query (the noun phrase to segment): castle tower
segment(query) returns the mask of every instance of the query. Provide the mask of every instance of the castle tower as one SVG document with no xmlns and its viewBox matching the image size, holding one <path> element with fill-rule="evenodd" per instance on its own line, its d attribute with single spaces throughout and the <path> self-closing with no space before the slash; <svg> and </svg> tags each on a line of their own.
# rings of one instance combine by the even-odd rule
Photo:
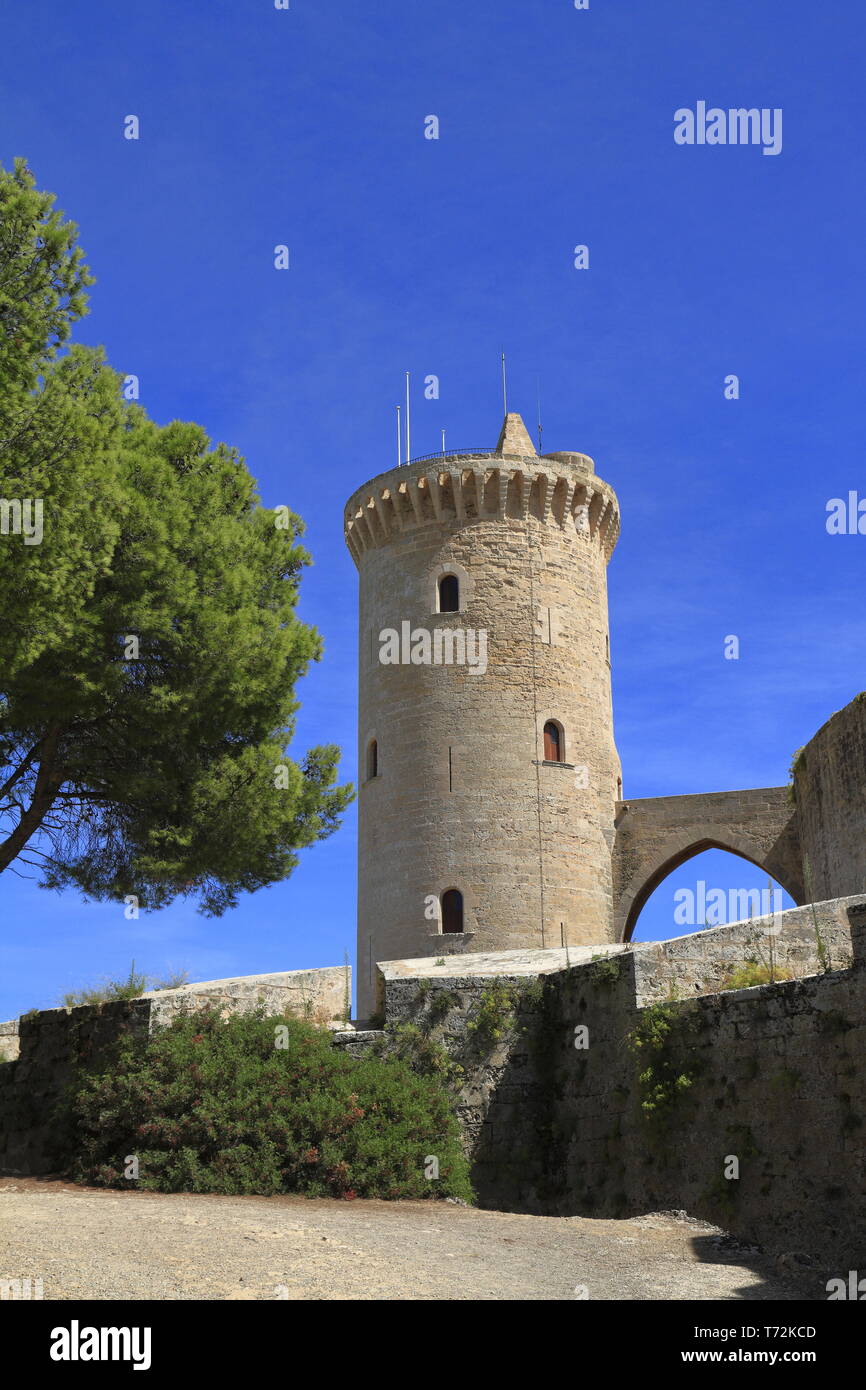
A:
<svg viewBox="0 0 866 1390">
<path fill-rule="evenodd" d="M 507 414 L 496 449 L 427 457 L 380 474 L 353 494 L 345 509 L 345 537 L 360 574 L 358 1013 L 365 1018 L 374 1008 L 375 962 L 471 952 L 608 943 L 613 939 L 611 867 L 615 801 L 621 796 L 621 772 L 612 730 L 606 567 L 620 530 L 617 498 L 585 455 L 565 452 L 538 456 L 519 415 Z"/>
</svg>

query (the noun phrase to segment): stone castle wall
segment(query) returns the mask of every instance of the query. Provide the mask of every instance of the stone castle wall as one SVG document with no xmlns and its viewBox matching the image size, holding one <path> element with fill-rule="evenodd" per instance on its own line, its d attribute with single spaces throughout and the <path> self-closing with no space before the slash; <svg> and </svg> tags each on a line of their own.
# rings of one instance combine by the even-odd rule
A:
<svg viewBox="0 0 866 1390">
<path fill-rule="evenodd" d="M 556 1135 L 543 1171 L 547 1209 L 614 1215 L 657 1209 L 684 1209 L 776 1254 L 804 1252 L 829 1274 L 843 1275 L 866 1259 L 866 1080 L 861 1063 L 866 1036 L 866 902 L 848 904 L 856 950 L 852 966 L 752 989 L 703 995 L 694 999 L 640 1008 L 632 968 L 639 956 L 618 958 L 619 974 L 592 990 L 586 988 L 586 969 L 576 972 L 552 996 L 546 1027 L 551 1036 L 550 1077 L 556 1092 Z M 589 1026 L 590 1047 L 582 1054 L 567 1045 L 566 1033 L 578 1021 Z M 638 1031 L 645 1045 L 634 1055 L 626 1041 Z M 732 1158 L 738 1163 L 738 1178 L 730 1177 Z"/>
<path fill-rule="evenodd" d="M 801 751 L 793 770 L 794 788 L 802 850 L 811 883 L 810 897 L 821 898 L 856 893 L 866 884 L 866 829 L 864 825 L 863 807 L 866 802 L 866 696 L 864 692 L 830 718 Z"/>
<path fill-rule="evenodd" d="M 77 1008 L 38 1011 L 19 1019 L 19 1058 L 0 1064 L 0 1174 L 41 1175 L 63 1171 L 69 1154 L 68 1128 L 61 1110 L 64 1093 L 79 1064 L 91 1061 L 123 1033 L 147 1035 L 150 1024 L 150 1001 L 142 998 Z"/>
<path fill-rule="evenodd" d="M 777 1254 L 802 1251 L 831 1274 L 866 1264 L 866 1081 L 861 1064 L 866 1028 L 866 898 L 851 898 L 706 931 L 665 942 L 613 947 L 563 968 L 562 951 L 489 958 L 483 975 L 466 961 L 393 962 L 382 968 L 389 1028 L 408 1023 L 430 1031 L 466 1071 L 457 1104 L 480 1199 L 485 1206 L 542 1213 L 620 1216 L 660 1209 L 685 1209 Z M 773 938 L 776 969 L 794 978 L 754 988 L 721 992 L 723 976 L 766 947 L 766 927 L 782 928 Z M 499 1012 L 500 1037 L 484 1042 L 476 1025 L 509 990 L 514 1001 Z M 372 1045 L 375 1035 L 337 1034 L 340 1044 L 357 1053 Z M 739 1178 L 724 1177 L 731 1157 L 739 1163 Z M 579 1028 L 587 1029 L 586 1046 L 574 1046 Z M 644 1040 L 639 1050 L 629 1044 L 636 1034 Z"/>
<path fill-rule="evenodd" d="M 336 1030 L 334 1043 L 359 1056 L 371 1047 L 388 1049 L 408 1033 L 438 1042 L 463 1069 L 456 1104 L 482 1205 L 526 1212 L 619 1216 L 659 1209 L 684 1209 L 776 1254 L 803 1251 L 826 1276 L 866 1265 L 866 1085 L 862 1059 L 866 1038 L 866 897 L 857 896 L 688 935 L 669 941 L 390 962 L 380 968 L 386 1031 Z M 122 1031 L 146 1033 L 178 1003 L 153 995 L 135 1000 L 22 1017 L 21 1056 L 0 1066 L 0 1171 L 37 1174 L 63 1170 L 69 1144 L 58 1102 L 78 1060 L 90 1060 Z M 228 1010 L 251 1007 L 261 999 L 276 1011 L 286 994 L 268 994 L 268 976 L 248 981 L 208 982 L 199 995 Z M 770 939 L 777 980 L 751 989 L 725 990 L 725 978 L 749 960 L 766 961 Z M 333 995 L 344 971 L 333 970 Z"/>
</svg>

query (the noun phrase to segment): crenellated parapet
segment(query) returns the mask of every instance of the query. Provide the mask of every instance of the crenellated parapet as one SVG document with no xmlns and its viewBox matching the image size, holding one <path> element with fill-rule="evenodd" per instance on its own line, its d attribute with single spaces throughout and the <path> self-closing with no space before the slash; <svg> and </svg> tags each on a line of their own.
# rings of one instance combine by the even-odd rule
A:
<svg viewBox="0 0 866 1390">
<path fill-rule="evenodd" d="M 365 551 L 382 546 L 401 533 L 437 523 L 452 526 L 486 519 L 526 521 L 530 517 L 601 545 L 607 562 L 619 536 L 619 506 L 613 489 L 595 474 L 592 458 L 576 453 L 557 453 L 548 455 L 456 453 L 396 467 L 375 477 L 354 493 L 344 511 L 345 540 L 357 565 Z"/>
</svg>

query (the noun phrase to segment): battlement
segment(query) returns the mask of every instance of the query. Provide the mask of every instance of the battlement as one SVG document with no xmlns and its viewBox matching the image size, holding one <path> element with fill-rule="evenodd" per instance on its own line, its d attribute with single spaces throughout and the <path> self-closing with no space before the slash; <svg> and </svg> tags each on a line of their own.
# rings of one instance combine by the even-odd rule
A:
<svg viewBox="0 0 866 1390">
<path fill-rule="evenodd" d="M 357 565 L 365 551 L 387 544 L 390 539 L 412 529 L 436 523 L 458 525 L 486 519 L 526 521 L 530 517 L 600 544 L 607 562 L 619 536 L 619 506 L 613 489 L 595 474 L 593 459 L 576 452 L 559 452 L 537 456 L 518 416 L 507 416 L 497 449 L 488 453 L 455 453 L 424 458 L 377 475 L 354 493 L 344 509 L 345 541 Z"/>
</svg>

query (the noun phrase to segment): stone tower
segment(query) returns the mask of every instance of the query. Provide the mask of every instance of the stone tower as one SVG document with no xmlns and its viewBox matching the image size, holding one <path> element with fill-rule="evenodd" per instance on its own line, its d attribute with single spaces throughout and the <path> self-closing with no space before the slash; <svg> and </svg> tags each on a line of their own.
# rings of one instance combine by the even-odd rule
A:
<svg viewBox="0 0 866 1390">
<path fill-rule="evenodd" d="M 612 730 L 606 567 L 620 530 L 617 498 L 584 454 L 565 452 L 538 456 L 519 415 L 507 414 L 496 449 L 422 458 L 380 474 L 353 494 L 345 509 L 345 537 L 360 574 L 358 1013 L 365 1018 L 374 1007 L 375 962 L 446 954 L 608 943 L 614 939 L 611 870 L 615 802 L 621 797 L 621 772 Z"/>
</svg>

